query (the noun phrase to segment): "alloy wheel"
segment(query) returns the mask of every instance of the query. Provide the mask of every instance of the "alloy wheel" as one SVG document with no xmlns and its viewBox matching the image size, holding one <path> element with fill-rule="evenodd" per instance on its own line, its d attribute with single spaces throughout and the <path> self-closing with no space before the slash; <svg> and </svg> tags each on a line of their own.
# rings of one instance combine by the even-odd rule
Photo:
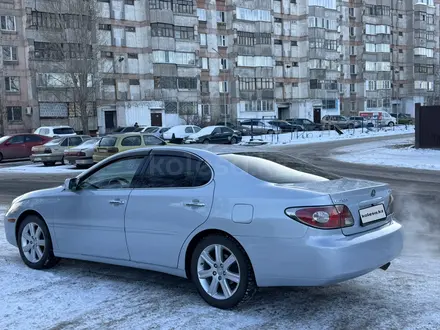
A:
<svg viewBox="0 0 440 330">
<path fill-rule="evenodd" d="M 42 258 L 44 254 L 46 246 L 46 243 L 43 230 L 41 229 L 39 225 L 33 222 L 29 222 L 24 228 L 21 235 L 21 245 L 24 255 L 29 262 L 34 263 L 38 263 Z"/>
<path fill-rule="evenodd" d="M 239 287 L 240 279 L 240 266 L 235 255 L 227 248 L 220 244 L 213 244 L 205 248 L 200 255 L 198 259 L 197 270 L 198 279 L 203 289 L 207 294 L 216 299 L 223 300 L 227 299 L 234 295 Z"/>
</svg>

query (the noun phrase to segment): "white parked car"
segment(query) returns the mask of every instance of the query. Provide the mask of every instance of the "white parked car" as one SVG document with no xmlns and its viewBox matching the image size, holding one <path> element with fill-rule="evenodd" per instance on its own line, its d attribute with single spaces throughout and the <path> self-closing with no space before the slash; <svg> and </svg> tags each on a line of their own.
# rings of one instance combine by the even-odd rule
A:
<svg viewBox="0 0 440 330">
<path fill-rule="evenodd" d="M 165 140 L 178 141 L 182 141 L 187 137 L 195 133 L 198 133 L 201 129 L 200 127 L 193 125 L 178 125 L 171 128 L 167 131 L 163 133 L 163 139 Z"/>
<path fill-rule="evenodd" d="M 397 119 L 393 117 L 386 111 L 363 111 L 359 112 L 359 116 L 361 116 L 370 120 L 376 125 L 393 127 L 393 126 L 397 124 Z"/>
<path fill-rule="evenodd" d="M 44 126 L 37 128 L 34 132 L 34 134 L 37 134 L 50 137 L 58 137 L 73 136 L 77 135 L 74 130 L 74 129 L 69 126 Z"/>
</svg>

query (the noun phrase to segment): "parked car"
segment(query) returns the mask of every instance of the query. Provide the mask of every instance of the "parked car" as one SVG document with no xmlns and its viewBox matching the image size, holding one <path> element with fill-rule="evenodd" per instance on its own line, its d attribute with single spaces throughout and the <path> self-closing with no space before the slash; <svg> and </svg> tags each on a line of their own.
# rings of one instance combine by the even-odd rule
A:
<svg viewBox="0 0 440 330">
<path fill-rule="evenodd" d="M 163 138 L 163 133 L 164 133 L 170 129 L 169 127 L 151 126 L 149 127 L 141 127 L 137 129 L 136 129 L 135 133 L 136 132 L 151 134 L 157 137 L 162 138 Z"/>
<path fill-rule="evenodd" d="M 5 215 L 4 227 L 7 241 L 18 249 L 23 262 L 32 269 L 45 269 L 55 266 L 61 258 L 89 260 L 158 271 L 191 279 L 203 299 L 209 304 L 218 308 L 231 308 L 252 297 L 258 287 L 301 286 L 322 286 L 342 282 L 369 273 L 378 268 L 387 269 L 392 261 L 401 253 L 403 245 L 402 227 L 395 219 L 393 212 L 393 198 L 388 184 L 355 179 L 341 178 L 283 153 L 274 152 L 243 151 L 235 153 L 214 154 L 206 150 L 182 147 L 156 147 L 133 150 L 117 154 L 87 170 L 58 187 L 31 192 L 16 198 Z"/>
<path fill-rule="evenodd" d="M 66 164 L 75 165 L 77 168 L 86 167 L 93 165 L 93 156 L 95 145 L 99 142 L 100 138 L 94 137 L 85 141 L 81 144 L 75 147 L 68 149 L 64 151 L 64 163 Z"/>
<path fill-rule="evenodd" d="M 411 115 L 410 114 L 402 113 L 397 114 L 395 113 L 391 113 L 390 115 L 395 118 L 397 119 L 397 123 L 399 124 L 406 125 L 413 125 L 415 121 L 415 119 L 411 117 Z"/>
<path fill-rule="evenodd" d="M 148 146 L 157 145 L 166 145 L 167 143 L 163 140 L 153 135 L 133 132 L 133 133 L 114 134 L 105 136 L 100 139 L 100 140 L 95 146 L 93 154 L 93 162 L 97 163 L 117 153 L 128 150 L 140 148 Z"/>
<path fill-rule="evenodd" d="M 239 131 L 242 136 L 249 135 L 249 130 L 247 127 L 240 125 L 236 125 L 230 122 L 219 122 L 215 125 L 218 126 L 226 126 L 234 130 Z"/>
<path fill-rule="evenodd" d="M 349 120 L 347 117 L 339 115 L 327 115 L 322 118 L 321 122 L 324 127 L 332 129 L 336 126 L 342 129 L 356 128 L 361 126 L 362 125 L 358 122 Z"/>
<path fill-rule="evenodd" d="M 56 137 L 73 136 L 77 135 L 73 128 L 69 126 L 43 126 L 45 127 L 40 127 L 35 130 L 34 133 L 35 134 L 51 137 Z"/>
<path fill-rule="evenodd" d="M 35 146 L 41 145 L 50 141 L 52 139 L 49 137 L 36 134 L 15 134 L 11 135 L 4 136 L 0 138 L 0 161 L 8 159 L 14 159 L 29 158 L 32 152 L 32 148 Z"/>
<path fill-rule="evenodd" d="M 256 119 L 246 119 L 248 120 L 243 120 L 240 124 L 248 129 L 250 135 L 251 134 L 259 135 L 262 134 L 266 134 L 281 133 L 282 130 L 278 127 L 270 124 L 269 123 L 270 120 Z"/>
<path fill-rule="evenodd" d="M 112 134 L 123 133 L 130 133 L 136 131 L 136 130 L 141 127 L 129 126 L 126 126 L 122 127 L 117 127 L 112 133 Z"/>
<path fill-rule="evenodd" d="M 200 127 L 193 125 L 178 125 L 171 128 L 165 132 L 163 134 L 163 138 L 166 140 L 173 142 L 183 142 L 184 139 L 190 135 L 198 132 L 202 129 Z"/>
<path fill-rule="evenodd" d="M 374 127 L 374 124 L 372 120 L 368 118 L 360 116 L 352 116 L 348 118 L 350 119 L 348 120 L 355 121 L 356 121 L 360 123 L 362 128 L 362 124 L 363 126 L 364 127 Z"/>
<path fill-rule="evenodd" d="M 267 123 L 278 128 L 277 132 L 278 131 L 279 133 L 290 132 L 301 131 L 305 130 L 299 125 L 294 124 L 290 124 L 289 122 L 282 120 L 272 120 Z"/>
<path fill-rule="evenodd" d="M 54 139 L 41 146 L 36 146 L 32 148 L 32 154 L 30 157 L 31 161 L 35 163 L 42 162 L 46 166 L 52 166 L 59 162 L 64 164 L 64 150 L 77 146 L 81 144 L 92 137 L 85 135 L 77 135 L 75 136 L 68 136 Z"/>
<path fill-rule="evenodd" d="M 240 132 L 232 130 L 231 128 L 224 126 L 208 126 L 203 128 L 198 132 L 191 135 L 183 141 L 187 144 L 193 143 L 214 144 L 235 144 L 241 141 L 242 138 Z"/>
<path fill-rule="evenodd" d="M 295 118 L 291 119 L 287 119 L 286 121 L 291 124 L 296 125 L 298 125 L 302 127 L 304 131 L 309 131 L 320 130 L 322 127 L 322 125 L 318 123 L 315 123 L 308 119 L 304 118 Z"/>
<path fill-rule="evenodd" d="M 365 118 L 371 119 L 375 125 L 392 127 L 397 124 L 397 119 L 393 117 L 386 111 L 362 111 L 358 113 L 360 114 L 359 115 Z"/>
</svg>

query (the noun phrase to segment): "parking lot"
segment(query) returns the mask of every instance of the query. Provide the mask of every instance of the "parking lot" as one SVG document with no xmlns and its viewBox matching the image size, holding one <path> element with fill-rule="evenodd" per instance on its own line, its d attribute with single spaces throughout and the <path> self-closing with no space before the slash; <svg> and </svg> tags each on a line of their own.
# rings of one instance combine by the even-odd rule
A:
<svg viewBox="0 0 440 330">
<path fill-rule="evenodd" d="M 440 273 L 440 230 L 436 215 L 440 212 L 436 185 L 437 178 L 434 173 L 429 174 L 413 171 L 405 177 L 403 169 L 390 171 L 351 165 L 345 169 L 360 176 L 376 176 L 384 181 L 388 176 L 393 187 L 397 189 L 396 205 L 397 215 L 405 227 L 405 247 L 402 254 L 387 271 L 377 270 L 369 274 L 347 282 L 327 287 L 303 288 L 281 288 L 261 289 L 249 303 L 231 311 L 216 310 L 204 303 L 191 283 L 187 280 L 153 272 L 80 261 L 63 260 L 57 267 L 47 271 L 34 271 L 26 267 L 19 258 L 18 250 L 6 243 L 4 235 L 0 235 L 0 287 L 5 303 L 0 305 L 0 329 L 44 328 L 57 329 L 84 329 L 97 328 L 120 329 L 172 329 L 179 328 L 202 329 L 208 328 L 219 329 L 434 329 L 440 328 L 440 313 L 437 303 L 440 292 L 438 277 Z M 53 185 L 71 174 L 24 173 L 23 172 L 0 172 L 3 185 L 0 189 L 1 214 L 12 197 L 10 186 L 14 186 L 13 194 L 17 195 L 25 191 Z M 326 160 L 324 151 L 344 143 L 335 143 L 332 147 L 328 145 L 284 148 L 285 152 L 307 157 L 312 151 L 317 162 L 321 162 L 330 168 L 334 168 L 336 163 Z M 0 232 L 3 232 L 3 222 L 0 222 Z"/>
</svg>

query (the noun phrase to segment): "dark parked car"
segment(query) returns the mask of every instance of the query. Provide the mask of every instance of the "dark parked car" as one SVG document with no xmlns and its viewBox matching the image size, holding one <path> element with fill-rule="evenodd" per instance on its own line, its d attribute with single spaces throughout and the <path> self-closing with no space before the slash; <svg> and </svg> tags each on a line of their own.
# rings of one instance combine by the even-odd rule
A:
<svg viewBox="0 0 440 330">
<path fill-rule="evenodd" d="M 304 129 L 302 130 L 309 131 L 320 130 L 322 127 L 322 125 L 318 123 L 315 123 L 308 119 L 304 118 L 294 118 L 292 119 L 287 119 L 286 121 L 291 124 L 294 125 L 298 125 L 302 127 Z"/>
<path fill-rule="evenodd" d="M 391 116 L 397 119 L 398 124 L 406 125 L 410 125 L 414 124 L 414 120 L 415 121 L 411 116 L 410 114 L 401 113 L 397 114 L 396 113 L 392 113 Z"/>
<path fill-rule="evenodd" d="M 281 131 L 281 133 L 299 131 L 303 131 L 304 129 L 300 125 L 292 124 L 286 121 L 282 120 L 272 120 L 268 122 L 269 124 L 279 128 Z"/>
<path fill-rule="evenodd" d="M 130 133 L 135 131 L 140 127 L 131 126 L 127 126 L 129 127 L 120 127 L 116 128 L 113 132 L 113 134 L 120 133 Z"/>
<path fill-rule="evenodd" d="M 241 141 L 241 134 L 237 131 L 235 131 L 228 127 L 224 126 L 209 126 L 202 129 L 198 132 L 191 135 L 186 138 L 184 142 L 187 144 L 193 143 L 197 143 L 210 144 L 210 143 L 217 144 L 235 144 Z"/>
<path fill-rule="evenodd" d="M 32 147 L 45 144 L 53 139 L 51 137 L 34 134 L 16 134 L 12 135 L 4 136 L 0 138 L 0 161 L 7 159 L 14 159 L 29 158 L 32 153 Z"/>
<path fill-rule="evenodd" d="M 215 125 L 218 126 L 226 126 L 232 129 L 233 130 L 239 131 L 244 137 L 244 135 L 248 135 L 250 134 L 250 130 L 246 127 L 240 125 L 236 125 L 230 122 L 226 122 L 226 123 L 223 122 L 219 122 Z"/>
</svg>

